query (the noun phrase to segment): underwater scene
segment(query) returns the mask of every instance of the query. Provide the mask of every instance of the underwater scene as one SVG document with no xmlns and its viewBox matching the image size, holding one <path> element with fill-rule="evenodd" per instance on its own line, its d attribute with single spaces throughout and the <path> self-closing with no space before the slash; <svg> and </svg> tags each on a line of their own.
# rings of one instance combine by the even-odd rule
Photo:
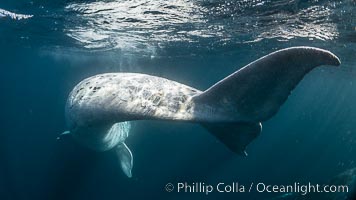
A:
<svg viewBox="0 0 356 200">
<path fill-rule="evenodd" d="M 0 200 L 82 200 L 185 199 L 302 200 L 356 200 L 356 0 L 50 0 L 0 0 L 0 87 L 1 91 L 0 140 Z"/>
</svg>

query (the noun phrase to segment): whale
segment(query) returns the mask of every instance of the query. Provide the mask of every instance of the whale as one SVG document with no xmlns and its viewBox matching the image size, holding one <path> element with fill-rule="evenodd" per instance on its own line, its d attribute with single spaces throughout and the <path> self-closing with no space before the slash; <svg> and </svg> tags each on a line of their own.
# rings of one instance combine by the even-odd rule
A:
<svg viewBox="0 0 356 200">
<path fill-rule="evenodd" d="M 322 65 L 339 66 L 340 62 L 339 58 L 329 51 L 313 47 L 299 46 L 279 50 L 262 57 L 239 69 L 205 90 L 201 90 L 166 78 L 140 73 L 109 73 L 99 74 L 85 79 L 76 85 L 70 93 L 65 106 L 65 117 L 68 128 L 63 134 L 70 134 L 80 143 L 96 151 L 106 151 L 114 149 L 119 160 L 123 173 L 132 178 L 133 157 L 132 152 L 125 143 L 131 129 L 131 122 L 137 120 L 154 120 L 181 121 L 200 124 L 213 135 L 231 151 L 243 156 L 247 156 L 246 149 L 247 145 L 257 138 L 262 130 L 262 123 L 274 116 L 293 90 L 306 74 L 315 68 Z"/>
</svg>

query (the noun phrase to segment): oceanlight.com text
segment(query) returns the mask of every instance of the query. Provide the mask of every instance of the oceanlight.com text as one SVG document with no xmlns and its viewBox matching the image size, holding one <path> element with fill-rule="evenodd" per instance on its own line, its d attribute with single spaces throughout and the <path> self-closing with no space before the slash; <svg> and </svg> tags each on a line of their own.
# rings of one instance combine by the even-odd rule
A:
<svg viewBox="0 0 356 200">
<path fill-rule="evenodd" d="M 228 183 L 224 183 L 222 182 L 214 184 L 211 184 L 203 182 L 195 182 L 191 183 L 185 182 L 180 182 L 173 184 L 174 183 L 169 183 L 165 185 L 165 189 L 167 192 L 190 193 L 200 193 L 208 195 L 208 194 L 213 192 L 224 193 L 246 193 L 250 192 L 267 193 L 297 193 L 303 195 L 310 193 L 346 193 L 350 190 L 347 185 L 329 185 L 313 184 L 309 182 L 304 184 L 297 182 L 290 184 L 283 185 L 279 185 L 269 184 L 261 182 L 252 182 L 248 184 L 242 184 L 238 182 Z"/>
</svg>

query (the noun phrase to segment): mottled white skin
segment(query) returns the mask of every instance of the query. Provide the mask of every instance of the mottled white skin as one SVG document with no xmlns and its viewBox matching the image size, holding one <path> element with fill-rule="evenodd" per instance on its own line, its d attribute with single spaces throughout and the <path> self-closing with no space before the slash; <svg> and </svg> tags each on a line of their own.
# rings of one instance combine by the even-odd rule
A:
<svg viewBox="0 0 356 200">
<path fill-rule="evenodd" d="M 129 148 L 124 143 L 130 132 L 130 120 L 151 119 L 176 120 L 193 121 L 197 119 L 193 109 L 194 104 L 191 100 L 194 95 L 202 93 L 200 91 L 185 85 L 166 79 L 142 74 L 128 73 L 110 73 L 94 76 L 86 79 L 81 82 L 74 88 L 69 96 L 66 107 L 66 117 L 70 132 L 79 142 L 92 149 L 99 151 L 105 151 L 116 147 L 116 152 L 119 158 L 121 166 L 124 172 L 128 177 L 132 176 L 131 171 L 133 163 L 132 154 Z"/>
<path fill-rule="evenodd" d="M 109 143 L 103 139 L 106 137 L 111 137 L 106 135 L 113 124 L 126 121 L 145 119 L 154 119 L 191 120 L 193 119 L 193 114 L 191 96 L 202 92 L 188 86 L 166 79 L 142 74 L 128 73 L 109 73 L 95 76 L 86 79 L 79 83 L 73 90 L 69 96 L 66 107 L 66 117 L 71 133 L 82 140 L 89 140 L 83 143 L 92 143 L 87 145 L 94 149 L 102 151 L 112 148 L 116 144 L 106 144 Z"/>
<path fill-rule="evenodd" d="M 81 82 L 74 88 L 69 96 L 66 107 L 66 117 L 69 128 L 73 136 L 90 148 L 100 151 L 108 150 L 114 147 L 117 143 L 122 142 L 126 139 L 129 129 L 129 125 L 126 121 L 146 119 L 174 120 L 191 121 L 197 122 L 202 121 L 231 121 L 232 118 L 222 112 L 220 114 L 206 106 L 206 109 L 200 109 L 198 113 L 194 109 L 196 105 L 192 102 L 192 97 L 203 92 L 194 88 L 163 78 L 144 74 L 132 73 L 108 73 L 94 76 L 86 79 Z M 118 135 L 116 131 L 109 131 L 115 122 L 122 127 L 122 133 Z M 119 122 L 126 122 L 126 124 L 118 123 Z"/>
</svg>

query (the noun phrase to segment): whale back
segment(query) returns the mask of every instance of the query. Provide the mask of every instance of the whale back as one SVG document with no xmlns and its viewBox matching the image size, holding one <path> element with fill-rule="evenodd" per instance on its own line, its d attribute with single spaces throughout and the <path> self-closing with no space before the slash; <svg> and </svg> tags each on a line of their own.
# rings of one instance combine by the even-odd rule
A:
<svg viewBox="0 0 356 200">
<path fill-rule="evenodd" d="M 192 96 L 202 93 L 201 91 L 183 84 L 163 78 L 143 74 L 129 73 L 109 73 L 102 74 L 85 79 L 74 88 L 69 96 L 66 107 L 67 122 L 71 129 L 77 127 L 90 125 L 92 126 L 106 124 L 112 124 L 118 122 L 145 119 L 159 119 L 182 120 L 191 120 L 193 117 L 191 101 Z"/>
</svg>

